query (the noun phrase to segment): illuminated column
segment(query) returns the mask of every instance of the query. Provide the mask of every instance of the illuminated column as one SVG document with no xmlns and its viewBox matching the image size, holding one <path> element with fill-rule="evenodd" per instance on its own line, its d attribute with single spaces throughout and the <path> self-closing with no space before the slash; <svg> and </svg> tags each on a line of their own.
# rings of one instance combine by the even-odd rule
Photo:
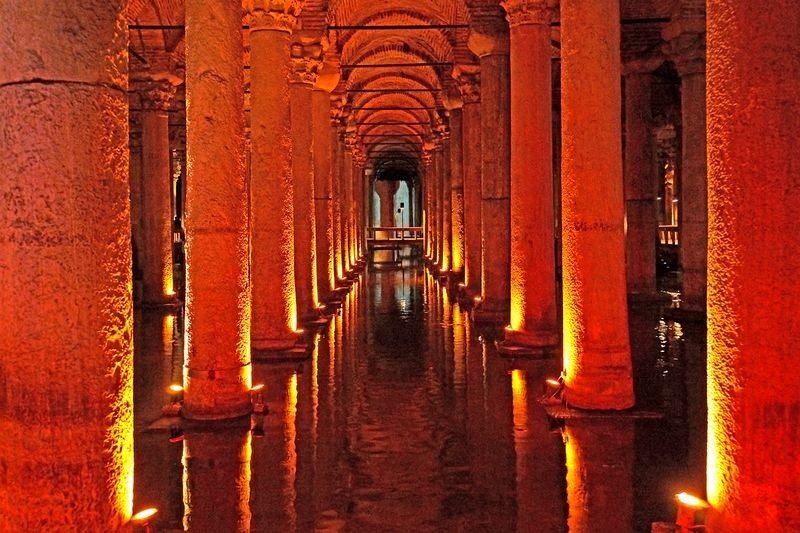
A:
<svg viewBox="0 0 800 533">
<path fill-rule="evenodd" d="M 451 190 L 450 194 L 451 202 L 450 216 L 451 232 L 451 269 L 454 275 L 461 276 L 464 272 L 464 183 L 462 109 L 463 101 L 459 98 L 447 100 L 450 111 L 450 141 L 449 145 L 450 159 L 450 184 Z"/>
<path fill-rule="evenodd" d="M 295 0 L 283 3 L 274 2 L 274 9 L 262 6 L 273 2 L 257 3 L 248 9 L 251 16 L 250 33 L 251 55 L 251 160 L 251 240 L 252 320 L 251 344 L 254 351 L 283 350 L 291 348 L 296 342 L 297 305 L 295 291 L 294 248 L 294 203 L 292 165 L 293 140 L 291 135 L 289 75 L 289 46 L 299 2 Z"/>
<path fill-rule="evenodd" d="M 708 3 L 709 278 L 708 297 L 708 426 L 707 495 L 713 509 L 710 526 L 715 531 L 781 531 L 800 523 L 800 508 L 792 497 L 800 492 L 800 463 L 797 452 L 797 414 L 800 410 L 800 398 L 797 392 L 800 374 L 796 358 L 796 342 L 800 329 L 795 313 L 800 301 L 800 286 L 795 279 L 800 267 L 800 242 L 796 237 L 797 213 L 800 191 L 797 185 L 797 140 L 800 135 L 800 71 L 799 10 L 792 0 L 777 0 L 768 4 L 734 0 Z"/>
<path fill-rule="evenodd" d="M 687 6 L 688 12 L 677 14 L 662 32 L 662 36 L 667 43 L 665 49 L 681 78 L 681 128 L 680 199 L 679 208 L 681 280 L 681 309 L 700 313 L 706 313 L 707 255 L 707 235 L 708 229 L 707 194 L 706 103 L 705 54 L 705 20 L 703 12 Z"/>
<path fill-rule="evenodd" d="M 141 208 L 142 204 L 142 137 L 141 132 L 131 132 L 130 137 L 130 157 L 129 170 L 130 204 L 131 229 L 133 256 L 134 288 L 134 299 L 140 298 L 140 294 L 137 294 L 136 282 L 141 266 L 142 218 Z M 130 126 L 133 130 L 134 124 L 132 120 Z"/>
<path fill-rule="evenodd" d="M 431 153 L 432 160 L 429 168 L 430 172 L 431 200 L 431 231 L 432 241 L 431 260 L 434 267 L 434 274 L 440 262 L 441 224 L 442 215 L 441 208 L 441 157 L 441 145 L 439 140 L 435 145 Z"/>
<path fill-rule="evenodd" d="M 142 95 L 142 186 L 141 193 L 142 239 L 140 251 L 142 274 L 142 297 L 144 306 L 156 306 L 174 303 L 172 237 L 171 174 L 169 138 L 169 108 L 177 89 L 171 79 L 146 82 Z"/>
<path fill-rule="evenodd" d="M 433 194 L 433 156 L 431 150 L 426 147 L 422 156 L 423 178 L 422 183 L 423 189 L 424 207 L 425 253 L 426 260 L 430 260 L 433 256 L 433 247 L 434 243 L 433 234 L 434 225 L 433 222 L 435 218 L 433 214 L 432 198 Z"/>
<path fill-rule="evenodd" d="M 562 81 L 563 165 L 562 178 L 564 350 L 567 401 L 574 407 L 593 409 L 626 409 L 634 404 L 627 313 L 621 143 L 620 35 L 619 18 L 608 13 L 619 13 L 619 0 L 565 0 L 561 5 L 562 51 Z"/>
<path fill-rule="evenodd" d="M 314 199 L 316 234 L 317 282 L 320 300 L 326 300 L 336 286 L 336 274 L 334 250 L 334 232 L 333 183 L 334 161 L 333 154 L 335 138 L 329 124 L 331 110 L 330 93 L 339 81 L 338 69 L 334 69 L 326 62 L 319 74 L 312 96 L 312 122 L 314 170 Z"/>
<path fill-rule="evenodd" d="M 0 318 L 3 330 L 0 340 L 0 531 L 118 531 L 130 517 L 133 498 L 133 432 L 131 255 L 128 170 L 128 81 L 127 26 L 124 3 L 100 0 L 54 3 L 42 0 L 0 2 L 0 130 Z"/>
<path fill-rule="evenodd" d="M 514 343 L 540 347 L 557 345 L 559 341 L 557 317 L 555 258 L 555 222 L 553 185 L 551 39 L 550 21 L 552 17 L 551 0 L 508 0 L 504 3 L 510 27 L 511 101 L 511 205 L 510 329 L 506 333 L 506 339 Z"/>
<path fill-rule="evenodd" d="M 250 532 L 251 524 L 250 496 L 252 447 L 250 430 L 228 428 L 225 432 L 187 433 L 183 445 L 184 485 L 183 489 L 184 509 L 183 525 L 185 531 L 223 531 L 235 533 Z"/>
<path fill-rule="evenodd" d="M 449 131 L 443 134 L 441 149 L 439 153 L 441 154 L 439 180 L 440 202 L 440 230 L 439 259 L 439 272 L 444 274 L 449 273 L 451 265 L 451 213 L 452 209 L 451 194 L 450 163 L 450 150 Z"/>
<path fill-rule="evenodd" d="M 649 65 L 626 64 L 624 80 L 625 96 L 624 100 L 625 118 L 624 182 L 626 237 L 627 290 L 630 295 L 653 296 L 656 292 L 655 280 L 656 246 L 658 226 L 656 206 L 656 196 L 657 180 L 655 174 L 656 165 L 650 131 L 651 117 L 651 105 L 650 92 L 651 80 Z"/>
<path fill-rule="evenodd" d="M 480 80 L 479 74 L 462 73 L 458 79 L 460 91 L 464 100 L 463 111 L 463 124 L 464 196 L 464 260 L 465 284 L 473 293 L 479 293 L 481 286 L 481 265 L 482 261 L 481 238 L 480 190 L 481 174 L 481 125 Z"/>
<path fill-rule="evenodd" d="M 352 229 L 353 207 L 353 173 L 354 169 L 353 152 L 355 145 L 355 136 L 350 133 L 345 134 L 345 144 L 343 154 L 342 175 L 343 193 L 342 197 L 344 201 L 342 208 L 342 214 L 344 233 L 344 239 L 346 262 L 348 271 L 352 271 L 355 265 L 355 259 L 353 256 L 353 239 L 354 237 Z"/>
<path fill-rule="evenodd" d="M 317 72 L 321 65 L 321 46 L 312 44 L 305 46 L 299 42 L 294 42 L 291 46 L 290 96 L 291 114 L 293 192 L 294 196 L 294 253 L 295 285 L 298 314 L 300 318 L 312 318 L 316 315 L 319 302 L 317 283 L 317 275 L 314 171 L 312 120 L 312 94 Z"/>
<path fill-rule="evenodd" d="M 331 138 L 332 152 L 331 173 L 332 201 L 333 217 L 332 221 L 333 229 L 333 249 L 335 268 L 336 281 L 343 279 L 347 271 L 343 251 L 344 234 L 341 221 L 342 217 L 343 192 L 341 181 L 341 174 L 342 144 L 339 139 L 338 128 L 338 108 L 332 106 L 331 111 L 330 134 Z"/>
<path fill-rule="evenodd" d="M 365 190 L 364 183 L 367 170 L 365 167 L 366 163 L 366 157 L 360 149 L 355 155 L 354 160 L 355 165 L 353 175 L 354 205 L 355 210 L 353 224 L 354 238 L 355 248 L 354 252 L 356 261 L 361 261 L 364 255 L 363 250 L 364 205 L 364 196 Z"/>
<path fill-rule="evenodd" d="M 186 242 L 187 270 L 183 415 L 192 419 L 221 419 L 244 415 L 250 411 L 251 364 L 250 347 L 251 299 L 248 265 L 247 188 L 245 172 L 243 61 L 240 7 L 231 3 L 210 3 L 199 0 L 186 1 L 187 99 L 187 193 Z M 208 76 L 206 72 L 215 72 L 215 77 Z"/>
<path fill-rule="evenodd" d="M 380 200 L 380 225 L 384 227 L 391 227 L 395 226 L 394 219 L 394 197 L 399 187 L 399 181 L 385 181 L 381 180 L 375 182 L 375 188 Z"/>
<path fill-rule="evenodd" d="M 482 302 L 474 318 L 489 321 L 508 322 L 510 294 L 510 100 L 509 33 L 503 10 L 498 5 L 472 10 L 468 46 L 480 59 L 481 79 L 481 173 L 481 244 L 482 248 L 481 287 Z"/>
<path fill-rule="evenodd" d="M 348 214 L 347 194 L 349 177 L 348 170 L 348 149 L 345 140 L 345 134 L 340 127 L 339 136 L 339 158 L 338 162 L 340 189 L 340 218 L 339 222 L 341 230 L 341 253 L 345 277 L 351 270 L 352 266 L 350 262 L 349 247 L 349 235 Z"/>
</svg>

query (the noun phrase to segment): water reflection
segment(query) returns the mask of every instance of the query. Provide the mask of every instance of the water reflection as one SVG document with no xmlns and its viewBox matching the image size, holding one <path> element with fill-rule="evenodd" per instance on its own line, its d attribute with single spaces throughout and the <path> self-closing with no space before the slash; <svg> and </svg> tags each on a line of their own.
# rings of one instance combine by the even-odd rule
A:
<svg viewBox="0 0 800 533">
<path fill-rule="evenodd" d="M 568 421 L 563 431 L 554 427 L 539 401 L 545 378 L 559 373 L 560 360 L 513 360 L 499 356 L 491 342 L 483 342 L 456 298 L 419 267 L 402 267 L 396 262 L 373 266 L 353 287 L 340 309 L 316 340 L 311 359 L 298 364 L 254 364 L 254 383 L 265 383 L 263 398 L 268 410 L 257 434 L 231 428 L 217 433 L 186 432 L 184 444 L 169 444 L 166 430 L 149 427 L 168 398 L 164 390 L 180 367 L 180 317 L 138 317 L 136 339 L 136 503 L 160 507 L 158 530 L 189 528 L 196 531 L 517 531 L 522 532 L 647 531 L 651 522 L 672 516 L 671 494 L 702 475 L 701 455 L 705 437 L 697 435 L 704 418 L 702 335 L 665 320 L 658 309 L 638 314 L 632 321 L 638 388 L 647 407 L 667 414 L 661 421 L 610 420 Z"/>
</svg>

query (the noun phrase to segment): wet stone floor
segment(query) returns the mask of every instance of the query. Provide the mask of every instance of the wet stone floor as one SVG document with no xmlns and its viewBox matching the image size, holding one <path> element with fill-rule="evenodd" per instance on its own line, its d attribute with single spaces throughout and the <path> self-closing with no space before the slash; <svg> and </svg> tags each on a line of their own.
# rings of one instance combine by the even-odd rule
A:
<svg viewBox="0 0 800 533">
<path fill-rule="evenodd" d="M 311 359 L 300 363 L 254 363 L 254 383 L 263 383 L 267 412 L 254 431 L 236 427 L 215 431 L 186 430 L 183 441 L 173 443 L 159 418 L 162 406 L 170 402 L 167 385 L 180 381 L 182 360 L 181 317 L 150 312 L 136 314 L 135 358 L 135 510 L 153 506 L 159 509 L 154 531 L 188 530 L 202 532 L 380 531 L 393 532 L 606 532 L 649 531 L 651 522 L 674 519 L 673 494 L 684 489 L 702 493 L 705 445 L 704 330 L 669 319 L 666 304 L 633 304 L 629 310 L 638 408 L 663 415 L 656 419 L 580 418 L 558 423 L 549 419 L 540 403 L 545 379 L 559 374 L 560 359 L 512 359 L 496 353 L 491 332 L 478 331 L 452 294 L 433 280 L 421 266 L 407 261 L 369 265 L 337 314 L 317 338 Z"/>
</svg>

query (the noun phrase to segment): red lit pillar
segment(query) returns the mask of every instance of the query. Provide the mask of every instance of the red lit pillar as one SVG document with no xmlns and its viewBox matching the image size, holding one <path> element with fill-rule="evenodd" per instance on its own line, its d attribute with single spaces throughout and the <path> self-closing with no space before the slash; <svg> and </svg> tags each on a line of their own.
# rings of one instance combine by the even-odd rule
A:
<svg viewBox="0 0 800 533">
<path fill-rule="evenodd" d="M 552 93 L 550 21 L 552 17 L 551 2 L 540 0 L 509 0 L 504 3 L 510 26 L 511 102 L 511 238 L 510 329 L 506 331 L 506 340 L 518 344 L 537 347 L 550 347 L 558 344 L 555 261 L 555 223 L 552 160 Z"/>
<path fill-rule="evenodd" d="M 653 140 L 650 132 L 651 116 L 651 85 L 650 66 L 628 63 L 624 77 L 625 145 L 623 166 L 625 205 L 627 289 L 629 295 L 636 297 L 653 297 L 656 293 L 656 247 L 658 226 L 656 204 L 657 179 L 655 174 L 656 164 L 653 152 Z"/>
<path fill-rule="evenodd" d="M 353 173 L 354 169 L 353 154 L 353 150 L 355 146 L 355 136 L 349 132 L 345 134 L 345 145 L 343 149 L 342 173 L 343 197 L 342 213 L 344 233 L 344 243 L 345 247 L 344 252 L 346 259 L 347 269 L 350 273 L 355 267 L 355 259 L 353 255 L 353 239 L 354 237 L 352 224 L 353 214 Z"/>
<path fill-rule="evenodd" d="M 384 227 L 391 227 L 395 226 L 394 212 L 394 197 L 399 187 L 399 181 L 375 181 L 375 188 L 380 200 L 380 225 Z"/>
<path fill-rule="evenodd" d="M 449 274 L 451 267 L 451 257 L 452 239 L 451 234 L 452 228 L 451 223 L 452 211 L 450 165 L 451 156 L 450 149 L 449 131 L 445 131 L 442 141 L 441 156 L 440 189 L 441 197 L 441 236 L 439 269 L 441 274 Z"/>
<path fill-rule="evenodd" d="M 339 107 L 331 105 L 331 114 L 330 130 L 332 150 L 331 175 L 332 183 L 333 237 L 336 281 L 344 279 L 347 271 L 343 250 L 344 246 L 344 233 L 342 225 L 342 206 L 343 202 L 342 173 L 342 144 L 339 138 L 338 123 Z"/>
<path fill-rule="evenodd" d="M 463 118 L 462 111 L 463 101 L 458 95 L 457 97 L 448 99 L 446 103 L 449 109 L 450 139 L 449 149 L 450 157 L 450 198 L 451 206 L 450 211 L 451 265 L 451 270 L 454 276 L 461 277 L 464 272 L 464 176 L 463 153 Z"/>
<path fill-rule="evenodd" d="M 279 351 L 291 348 L 296 342 L 297 306 L 295 287 L 294 244 L 294 200 L 292 166 L 293 139 L 291 134 L 289 76 L 289 49 L 292 29 L 295 24 L 296 2 L 287 2 L 282 9 L 268 10 L 258 3 L 250 9 L 251 83 L 251 205 L 251 252 L 252 312 L 251 343 L 254 351 Z"/>
<path fill-rule="evenodd" d="M 715 531 L 784 531 L 800 525 L 800 508 L 792 497 L 800 493 L 800 462 L 798 458 L 797 419 L 800 408 L 800 368 L 797 364 L 796 347 L 800 326 L 796 317 L 800 299 L 800 287 L 795 278 L 800 269 L 800 242 L 797 238 L 798 173 L 797 140 L 800 135 L 800 39 L 800 11 L 793 0 L 758 3 L 742 0 L 708 3 L 708 92 L 709 204 L 708 323 L 708 428 L 707 493 L 712 509 L 709 526 Z"/>
<path fill-rule="evenodd" d="M 193 419 L 222 419 L 244 415 L 250 411 L 251 364 L 250 351 L 251 294 L 248 265 L 249 245 L 247 222 L 247 189 L 245 169 L 243 57 L 240 7 L 231 3 L 210 3 L 199 0 L 186 1 L 187 99 L 187 184 L 186 251 L 187 262 L 186 313 L 186 354 L 184 372 L 184 416 Z M 208 76 L 206 72 L 215 72 L 215 77 Z"/>
<path fill-rule="evenodd" d="M 705 55 L 705 20 L 701 11 L 687 4 L 673 18 L 673 22 L 663 30 L 662 36 L 667 42 L 665 48 L 681 78 L 681 152 L 679 196 L 679 248 L 681 267 L 681 309 L 701 314 L 706 312 L 707 258 L 707 241 L 708 225 L 707 202 L 706 99 Z"/>
<path fill-rule="evenodd" d="M 175 303 L 175 296 L 173 276 L 171 178 L 169 135 L 169 108 L 177 89 L 171 79 L 145 82 L 142 93 L 142 185 L 141 192 L 142 240 L 139 251 L 142 273 L 142 303 L 146 306 L 158 306 Z"/>
<path fill-rule="evenodd" d="M 333 137 L 329 125 L 331 108 L 330 103 L 330 90 L 334 84 L 325 84 L 330 78 L 326 76 L 319 76 L 312 97 L 312 106 L 314 177 L 314 203 L 316 230 L 317 283 L 320 300 L 327 300 L 336 286 L 336 275 L 334 249 L 334 215 L 332 191 L 333 187 Z"/>
<path fill-rule="evenodd" d="M 0 130 L 0 322 L 3 328 L 0 343 L 0 531 L 118 531 L 131 517 L 133 477 L 133 377 L 130 215 L 128 173 L 128 81 L 127 26 L 124 3 L 100 0 L 54 3 L 42 0 L 0 2 Z"/>
<path fill-rule="evenodd" d="M 481 238 L 480 192 L 481 172 L 481 124 L 480 85 L 479 73 L 461 72 L 458 78 L 459 88 L 464 99 L 463 112 L 463 124 L 464 196 L 464 284 L 472 293 L 479 294 L 481 285 L 481 265 L 482 261 Z M 459 66 L 460 70 L 465 71 L 465 67 Z"/>
<path fill-rule="evenodd" d="M 304 45 L 298 41 L 291 44 L 290 75 L 289 83 L 290 89 L 292 152 L 292 164 L 294 207 L 294 253 L 295 285 L 298 313 L 299 318 L 304 319 L 314 318 L 317 314 L 319 299 L 317 280 L 316 238 L 313 143 L 312 124 L 312 94 L 317 72 L 321 66 L 321 46 L 317 44 Z"/>
<path fill-rule="evenodd" d="M 481 79 L 481 173 L 481 241 L 482 245 L 481 288 L 482 303 L 474 315 L 476 320 L 506 323 L 508 319 L 510 294 L 510 87 L 509 52 L 509 33 L 503 9 L 498 6 L 472 8 L 468 47 L 480 58 Z"/>
<path fill-rule="evenodd" d="M 621 106 L 620 25 L 618 16 L 619 0 L 564 0 L 561 5 L 562 53 L 562 159 L 563 327 L 567 401 L 574 407 L 590 409 L 623 409 L 631 407 L 634 401 L 628 327 L 626 289 L 620 110 Z"/>
<path fill-rule="evenodd" d="M 434 177 L 432 151 L 426 146 L 422 157 L 423 177 L 422 183 L 423 189 L 423 194 L 425 205 L 424 209 L 425 241 L 425 256 L 428 261 L 431 261 L 433 257 L 434 241 L 434 224 L 435 216 L 433 210 L 433 183 Z"/>
<path fill-rule="evenodd" d="M 441 247 L 441 222 L 442 218 L 441 203 L 441 146 L 440 141 L 437 141 L 431 151 L 430 177 L 431 195 L 431 229 L 432 243 L 431 258 L 434 275 L 436 274 L 440 263 Z"/>
</svg>

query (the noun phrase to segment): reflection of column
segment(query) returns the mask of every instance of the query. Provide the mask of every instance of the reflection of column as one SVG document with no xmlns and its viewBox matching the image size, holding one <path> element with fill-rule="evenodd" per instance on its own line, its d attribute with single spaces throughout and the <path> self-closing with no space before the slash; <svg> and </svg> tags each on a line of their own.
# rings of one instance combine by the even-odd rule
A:
<svg viewBox="0 0 800 533">
<path fill-rule="evenodd" d="M 569 509 L 568 531 L 582 532 L 593 531 L 612 532 L 633 531 L 633 500 L 634 434 L 633 419 L 570 420 L 565 430 L 567 474 L 567 497 Z"/>
<path fill-rule="evenodd" d="M 480 80 L 478 74 L 462 73 L 459 78 L 459 88 L 464 99 L 463 112 L 463 124 L 464 198 L 464 251 L 465 285 L 475 292 L 479 292 L 481 285 L 481 267 L 482 259 L 481 240 L 480 192 L 481 172 L 481 129 Z"/>
<path fill-rule="evenodd" d="M 655 294 L 657 223 L 656 195 L 657 181 L 655 174 L 656 164 L 653 152 L 653 141 L 650 133 L 651 113 L 651 77 L 648 70 L 643 70 L 639 65 L 627 64 L 624 80 L 625 130 L 624 171 L 626 242 L 627 292 L 633 295 L 649 296 Z"/>
<path fill-rule="evenodd" d="M 800 524 L 800 508 L 795 500 L 800 491 L 800 462 L 798 458 L 799 369 L 796 344 L 800 329 L 796 311 L 800 303 L 800 286 L 795 279 L 800 268 L 800 241 L 797 237 L 797 206 L 800 202 L 798 183 L 797 140 L 800 135 L 800 62 L 800 42 L 797 37 L 800 19 L 796 1 L 787 0 L 758 3 L 742 0 L 708 3 L 709 238 L 708 383 L 708 498 L 715 512 L 710 525 L 714 531 L 782 531 Z"/>
<path fill-rule="evenodd" d="M 142 239 L 140 253 L 143 277 L 142 284 L 144 305 L 158 305 L 172 302 L 175 296 L 173 276 L 171 182 L 171 173 L 169 139 L 169 108 L 176 91 L 175 85 L 169 80 L 146 82 L 142 97 L 142 203 L 141 207 L 142 225 Z"/>
<path fill-rule="evenodd" d="M 563 169 L 562 176 L 564 352 L 567 401 L 576 408 L 625 409 L 634 404 L 628 331 L 624 246 L 620 118 L 620 30 L 618 17 L 609 17 L 607 13 L 618 13 L 619 0 L 565 0 L 561 5 L 562 51 L 562 107 Z"/>
<path fill-rule="evenodd" d="M 320 76 L 312 96 L 312 122 L 314 170 L 314 201 L 316 232 L 317 285 L 320 299 L 325 301 L 335 287 L 336 277 L 334 255 L 334 235 L 332 195 L 332 166 L 333 137 L 329 127 L 330 103 L 329 90 L 320 86 L 320 80 L 329 78 Z"/>
<path fill-rule="evenodd" d="M 661 36 L 668 42 L 665 47 L 681 78 L 681 122 L 680 205 L 679 209 L 681 280 L 681 308 L 705 314 L 706 308 L 707 233 L 708 229 L 707 198 L 706 103 L 705 51 L 705 18 L 693 12 L 688 18 L 679 13 L 673 18 L 673 22 L 664 29 Z M 695 10 L 687 5 L 686 10 Z"/>
<path fill-rule="evenodd" d="M 290 100 L 291 109 L 292 165 L 294 204 L 294 255 L 295 285 L 298 315 L 304 318 L 314 316 L 319 302 L 317 283 L 315 204 L 314 200 L 314 172 L 312 146 L 312 93 L 317 71 L 321 65 L 320 59 L 321 49 L 319 45 L 304 46 L 296 41 L 291 47 Z"/>
<path fill-rule="evenodd" d="M 451 207 L 450 211 L 451 233 L 451 269 L 454 274 L 460 276 L 464 271 L 464 183 L 462 109 L 463 104 L 460 98 L 455 101 L 450 100 L 450 142 L 449 146 L 450 164 Z"/>
<path fill-rule="evenodd" d="M 248 393 L 251 383 L 250 352 L 249 348 L 251 299 L 248 266 L 247 193 L 244 164 L 244 118 L 241 112 L 244 100 L 240 9 L 225 3 L 209 3 L 198 0 L 186 2 L 188 27 L 186 36 L 187 58 L 187 162 L 189 178 L 187 182 L 187 279 L 184 415 L 189 418 L 210 419 L 233 417 L 249 413 L 250 403 Z M 215 77 L 207 76 L 208 71 L 215 71 Z"/>
<path fill-rule="evenodd" d="M 522 344 L 536 346 L 554 346 L 559 342 L 556 307 L 555 242 L 552 159 L 552 93 L 550 20 L 553 16 L 547 2 L 526 0 L 509 0 L 504 3 L 510 25 L 510 64 L 514 74 L 511 79 L 511 204 L 510 330 L 505 334 L 508 340 Z"/>
<path fill-rule="evenodd" d="M 128 170 L 127 34 L 124 3 L 98 0 L 64 4 L 34 0 L 1 3 L 0 90 L 0 154 L 0 321 L 4 330 L 0 337 L 0 458 L 0 531 L 118 530 L 131 515 L 133 463 L 131 257 Z"/>
<path fill-rule="evenodd" d="M 184 485 L 184 512 L 183 525 L 185 531 L 208 532 L 212 531 L 249 532 L 251 527 L 250 494 L 251 466 L 251 433 L 245 429 L 228 430 L 224 432 L 186 433 L 183 445 Z"/>
<path fill-rule="evenodd" d="M 251 252 L 252 306 L 252 346 L 254 350 L 275 350 L 288 349 L 295 343 L 296 311 L 294 256 L 294 223 L 292 161 L 292 143 L 290 122 L 289 71 L 288 59 L 291 30 L 295 23 L 296 1 L 290 1 L 273 11 L 260 9 L 261 4 L 257 2 L 251 10 L 250 38 L 251 46 L 251 128 L 252 158 L 251 181 L 252 218 L 251 225 L 252 241 Z"/>
<path fill-rule="evenodd" d="M 493 6 L 472 10 L 469 43 L 470 49 L 480 57 L 481 73 L 481 144 L 482 148 L 481 211 L 482 227 L 481 231 L 482 257 L 481 293 L 483 301 L 476 317 L 494 321 L 506 322 L 508 318 L 510 287 L 510 83 L 509 58 L 509 33 L 502 8 Z"/>
</svg>

